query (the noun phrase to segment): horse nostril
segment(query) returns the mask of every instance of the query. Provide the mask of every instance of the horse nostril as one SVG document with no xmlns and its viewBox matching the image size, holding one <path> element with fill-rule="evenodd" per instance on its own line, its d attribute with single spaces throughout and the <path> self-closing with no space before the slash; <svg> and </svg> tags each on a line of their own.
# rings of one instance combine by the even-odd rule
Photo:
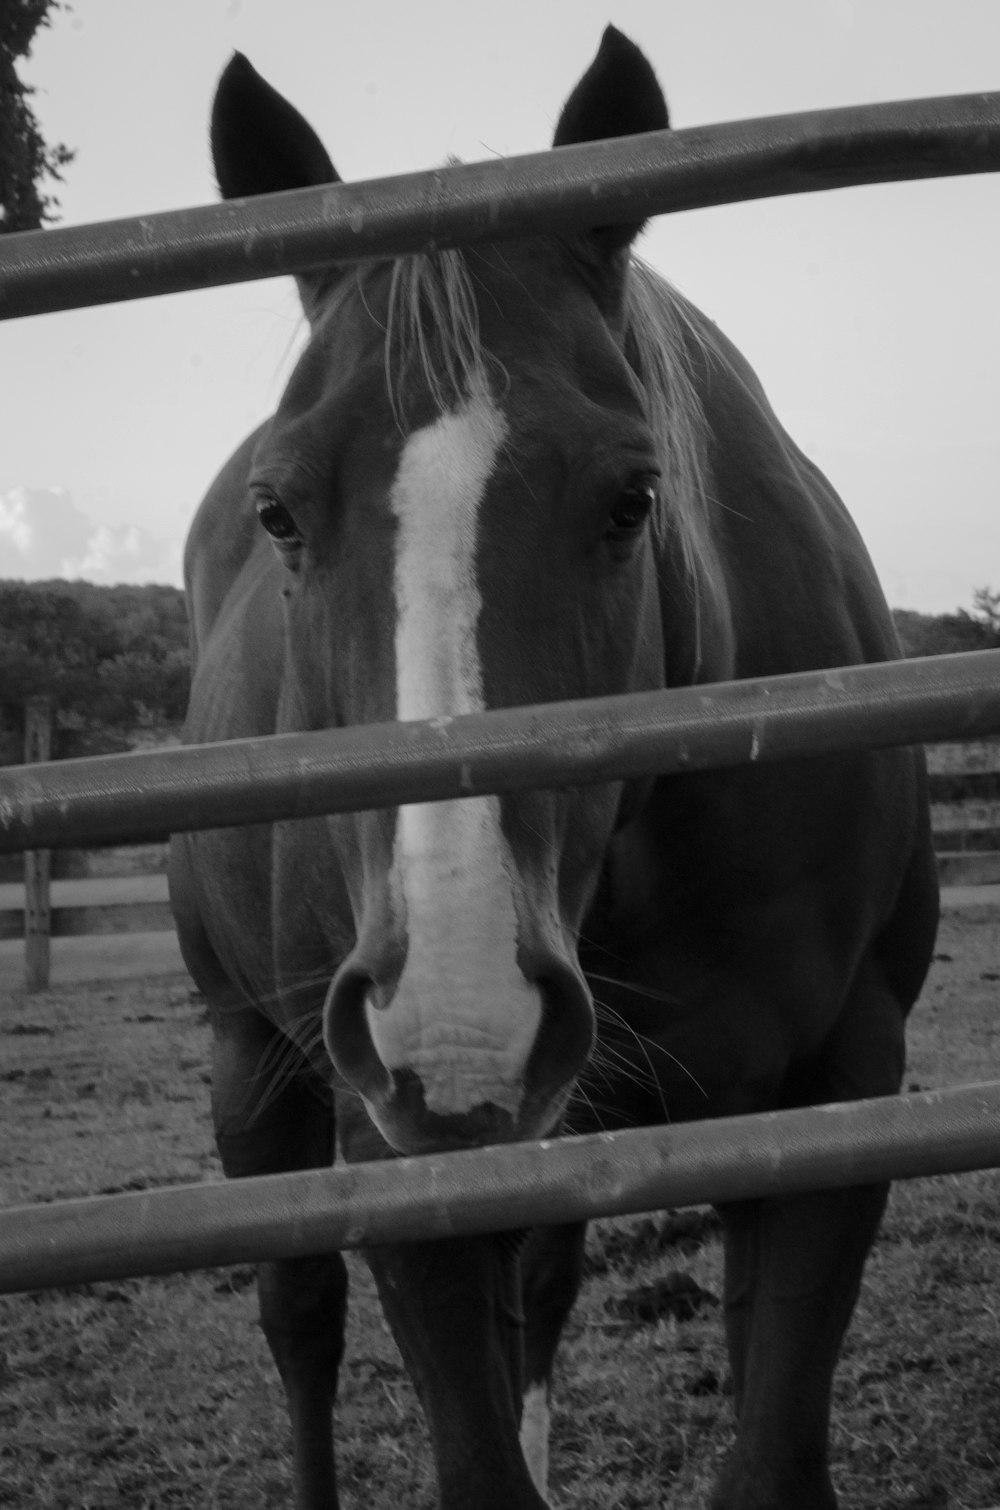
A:
<svg viewBox="0 0 1000 1510">
<path fill-rule="evenodd" d="M 595 1014 L 591 995 L 581 974 L 569 964 L 556 959 L 550 959 L 532 981 L 541 992 L 543 1007 L 541 1023 L 527 1066 L 527 1078 L 529 1085 L 576 1078 L 584 1066 L 593 1048 L 596 1032 Z"/>
<path fill-rule="evenodd" d="M 439 1003 L 441 1023 L 447 1031 L 420 1038 L 420 996 L 371 969 L 371 958 L 355 951 L 334 976 L 324 1010 L 324 1039 L 337 1073 L 360 1095 L 383 1137 L 399 1151 L 506 1140 L 518 1136 L 540 1136 L 555 1123 L 591 1051 L 595 1031 L 592 1000 L 581 973 L 556 950 L 541 947 L 520 953 L 518 974 L 532 1012 L 494 1026 L 492 1039 L 486 1017 L 448 1015 L 448 1002 Z M 483 1009 L 477 997 L 471 1009 Z"/>
<path fill-rule="evenodd" d="M 345 1080 L 367 1098 L 387 1095 L 391 1087 L 390 1078 L 375 1049 L 367 1021 L 366 1004 L 375 984 L 367 973 L 348 963 L 342 966 L 331 983 L 324 1009 L 324 1041 L 336 1069 Z"/>
</svg>

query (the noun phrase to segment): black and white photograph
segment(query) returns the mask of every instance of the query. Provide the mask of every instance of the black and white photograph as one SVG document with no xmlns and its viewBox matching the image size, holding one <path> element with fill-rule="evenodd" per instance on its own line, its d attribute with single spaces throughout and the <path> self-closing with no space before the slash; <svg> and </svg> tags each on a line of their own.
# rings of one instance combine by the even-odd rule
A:
<svg viewBox="0 0 1000 1510">
<path fill-rule="evenodd" d="M 1000 1510 L 1000 6 L 993 0 L 464 0 L 0 0 L 0 1510 Z"/>
</svg>

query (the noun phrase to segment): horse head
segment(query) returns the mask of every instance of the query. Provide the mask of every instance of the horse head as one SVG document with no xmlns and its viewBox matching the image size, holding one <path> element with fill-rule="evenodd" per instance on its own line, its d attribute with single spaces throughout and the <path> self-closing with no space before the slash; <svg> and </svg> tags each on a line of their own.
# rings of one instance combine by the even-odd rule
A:
<svg viewBox="0 0 1000 1510">
<path fill-rule="evenodd" d="M 427 254 L 360 268 L 324 268 L 297 280 L 311 333 L 275 415 L 257 443 L 249 484 L 262 533 L 270 538 L 285 620 L 278 729 L 314 729 L 392 720 L 441 720 L 488 709 L 663 686 L 667 661 L 660 608 L 664 586 L 683 598 L 691 584 L 656 542 L 671 525 L 664 498 L 685 465 L 665 449 L 630 310 L 647 291 L 629 256 L 639 223 Z M 639 798 L 634 789 L 615 784 L 407 806 L 275 829 L 274 925 L 279 956 L 295 953 L 304 928 L 342 936 L 338 905 L 349 908 L 350 934 L 326 996 L 323 1036 L 335 1066 L 396 1150 L 410 1151 L 543 1135 L 556 1125 L 593 1042 L 593 1007 L 577 958 L 578 940 L 613 836 Z M 237 55 L 222 78 L 213 114 L 213 149 L 220 188 L 227 198 L 338 180 L 314 130 Z M 555 132 L 555 145 L 666 127 L 667 109 L 651 68 L 632 44 L 610 27 L 594 62 L 568 101 Z"/>
</svg>

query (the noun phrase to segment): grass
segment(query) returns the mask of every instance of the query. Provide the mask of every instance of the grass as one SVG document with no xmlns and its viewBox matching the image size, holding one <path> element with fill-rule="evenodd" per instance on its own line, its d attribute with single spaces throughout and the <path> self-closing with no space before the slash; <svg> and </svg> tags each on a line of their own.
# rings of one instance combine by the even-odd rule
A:
<svg viewBox="0 0 1000 1510">
<path fill-rule="evenodd" d="M 257 1324 L 252 1272 L 240 1269 L 95 1285 L 0 1300 L 0 1506 L 13 1510 L 165 1510 L 171 1506 L 259 1510 L 291 1504 L 283 1397 Z M 1000 1504 L 1000 1186 L 993 1172 L 899 1184 L 874 1253 L 837 1380 L 832 1444 L 835 1479 L 847 1510 L 985 1510 Z M 561 1355 L 553 1438 L 553 1501 L 576 1510 L 692 1510 L 701 1504 L 731 1435 L 731 1410 L 717 1299 L 721 1292 L 721 1251 L 713 1221 L 654 1217 L 593 1224 L 589 1248 L 591 1272 Z M 0 1198 L 6 1203 L 218 1177 L 207 1112 L 207 1035 L 201 1005 L 178 980 L 15 999 L 0 1018 Z M 430 1508 L 434 1495 L 422 1423 L 363 1265 L 352 1257 L 352 1317 L 337 1426 L 344 1506 Z M 1000 1060 L 1000 930 L 995 916 L 956 915 L 943 925 L 937 964 L 914 1021 L 907 1084 L 919 1088 L 996 1077 Z M 643 1320 L 635 1294 L 678 1273 L 694 1298 L 687 1320 Z"/>
</svg>

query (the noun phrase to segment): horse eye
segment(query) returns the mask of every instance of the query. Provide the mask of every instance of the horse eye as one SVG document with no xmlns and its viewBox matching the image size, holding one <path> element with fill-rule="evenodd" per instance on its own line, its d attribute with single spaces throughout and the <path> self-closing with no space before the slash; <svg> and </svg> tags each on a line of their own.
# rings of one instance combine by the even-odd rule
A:
<svg viewBox="0 0 1000 1510">
<path fill-rule="evenodd" d="M 256 507 L 257 517 L 265 531 L 277 545 L 285 547 L 302 544 L 302 538 L 294 519 L 288 509 L 274 498 L 266 497 L 259 500 Z"/>
<path fill-rule="evenodd" d="M 610 513 L 609 532 L 612 536 L 624 536 L 637 533 L 643 526 L 656 503 L 657 495 L 657 477 L 647 474 L 635 478 L 620 492 Z"/>
</svg>

